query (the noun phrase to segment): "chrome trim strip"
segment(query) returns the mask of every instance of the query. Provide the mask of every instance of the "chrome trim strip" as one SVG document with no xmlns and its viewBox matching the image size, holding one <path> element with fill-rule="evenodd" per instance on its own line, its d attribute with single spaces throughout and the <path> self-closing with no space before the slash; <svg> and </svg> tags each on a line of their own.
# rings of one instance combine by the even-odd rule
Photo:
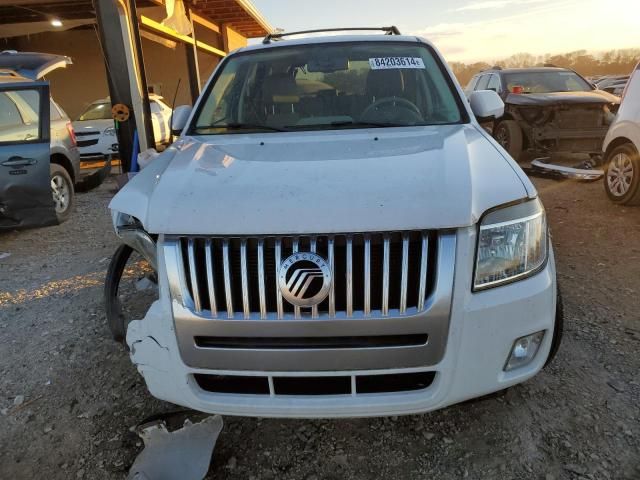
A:
<svg viewBox="0 0 640 480">
<path fill-rule="evenodd" d="M 364 236 L 364 315 L 369 316 L 371 312 L 371 238 L 368 234 Z"/>
<path fill-rule="evenodd" d="M 390 253 L 390 239 L 389 235 L 385 234 L 383 242 L 383 268 L 382 291 L 382 315 L 387 316 L 389 312 L 389 275 Z"/>
<path fill-rule="evenodd" d="M 408 270 L 409 242 L 409 237 L 405 232 L 402 236 L 402 264 L 400 298 L 399 310 L 402 315 L 406 312 L 407 298 Z"/>
<path fill-rule="evenodd" d="M 260 238 L 257 245 L 258 261 L 258 278 L 259 294 L 260 314 L 260 318 L 264 320 L 267 316 L 266 307 L 265 280 L 264 253 L 264 239 Z"/>
<path fill-rule="evenodd" d="M 196 313 L 201 313 L 202 310 L 198 283 L 196 270 L 195 251 L 195 240 L 192 238 L 188 238 L 188 254 L 189 270 L 191 285 L 192 296 L 194 303 L 194 309 Z"/>
<path fill-rule="evenodd" d="M 335 268 L 334 245 L 335 240 L 333 236 L 329 236 L 328 241 L 328 260 L 333 278 L 335 278 Z M 331 285 L 329 295 L 329 317 L 333 319 L 336 315 L 335 308 L 335 293 L 334 282 L 331 282 Z"/>
<path fill-rule="evenodd" d="M 241 241 L 241 276 L 242 298 L 244 319 L 250 318 L 250 305 L 249 301 L 248 278 L 247 253 L 247 241 L 245 237 Z"/>
<path fill-rule="evenodd" d="M 213 258 L 212 247 L 213 249 L 212 240 L 208 238 L 205 243 L 205 255 L 206 271 L 208 291 L 210 303 L 210 309 L 212 318 L 217 318 L 217 305 L 214 281 Z"/>
<path fill-rule="evenodd" d="M 229 255 L 229 240 L 225 238 L 223 241 L 223 263 L 224 277 L 225 291 L 227 312 L 227 316 L 230 320 L 234 318 L 233 305 L 231 289 L 231 277 Z"/>
<path fill-rule="evenodd" d="M 275 289 L 276 287 L 277 319 L 283 319 L 283 298 L 280 289 L 278 280 L 279 276 L 280 267 L 282 260 L 282 248 L 281 239 L 277 238 L 275 241 L 275 258 L 276 268 Z"/>
<path fill-rule="evenodd" d="M 310 237 L 310 251 L 313 253 L 317 253 L 317 240 L 315 236 Z M 314 319 L 318 318 L 319 314 L 318 309 L 318 305 L 313 305 L 311 310 L 312 316 Z"/>
<path fill-rule="evenodd" d="M 353 244 L 352 236 L 348 235 L 346 239 L 346 311 L 347 317 L 352 317 L 353 313 L 353 270 L 352 272 L 353 264 L 353 260 L 352 256 Z"/>
<path fill-rule="evenodd" d="M 428 260 L 428 238 L 427 234 L 423 232 L 422 235 L 421 247 L 420 268 L 420 280 L 417 306 L 418 310 L 423 310 L 425 302 L 427 274 Z"/>
<path fill-rule="evenodd" d="M 296 254 L 299 250 L 299 239 L 298 237 L 294 237 L 292 243 L 292 252 Z M 301 310 L 299 306 L 294 306 L 294 317 L 297 319 L 301 318 Z"/>
</svg>

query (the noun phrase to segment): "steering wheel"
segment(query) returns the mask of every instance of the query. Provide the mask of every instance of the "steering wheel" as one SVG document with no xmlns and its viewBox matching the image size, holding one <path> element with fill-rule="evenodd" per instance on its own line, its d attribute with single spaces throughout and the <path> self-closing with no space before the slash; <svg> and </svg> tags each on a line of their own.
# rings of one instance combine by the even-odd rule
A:
<svg viewBox="0 0 640 480">
<path fill-rule="evenodd" d="M 423 120 L 422 112 L 420 110 L 413 102 L 401 97 L 392 96 L 390 97 L 386 97 L 376 100 L 371 104 L 365 108 L 361 115 L 361 119 L 364 119 L 373 112 L 377 110 L 386 110 L 390 107 L 401 107 L 408 113 L 412 114 L 412 120 L 418 122 Z"/>
</svg>

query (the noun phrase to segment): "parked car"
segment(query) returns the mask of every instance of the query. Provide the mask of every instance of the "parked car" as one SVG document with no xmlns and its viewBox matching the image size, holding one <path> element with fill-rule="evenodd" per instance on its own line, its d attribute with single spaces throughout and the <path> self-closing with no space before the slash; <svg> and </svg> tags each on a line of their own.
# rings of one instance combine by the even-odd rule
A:
<svg viewBox="0 0 640 480">
<path fill-rule="evenodd" d="M 625 88 L 628 81 L 626 80 L 621 80 L 608 85 L 602 88 L 602 90 L 608 93 L 610 93 L 619 97 L 621 96 L 624 91 Z"/>
<path fill-rule="evenodd" d="M 615 83 L 624 82 L 628 81 L 630 75 L 608 75 L 599 79 L 595 84 L 596 88 L 603 90 L 607 87 Z"/>
<path fill-rule="evenodd" d="M 53 69 L 64 67 L 72 61 L 67 57 L 47 54 L 6 51 L 0 54 L 0 230 L 50 225 L 63 222 L 71 216 L 74 200 L 74 184 L 79 178 L 80 158 L 72 125 L 67 115 L 49 95 L 48 83 L 37 81 Z"/>
<path fill-rule="evenodd" d="M 111 110 L 112 106 L 109 97 L 91 103 L 73 124 L 78 139 L 78 146 L 82 160 L 100 159 L 117 155 L 118 151 L 118 142 Z M 172 109 L 163 102 L 163 98 L 159 95 L 149 94 L 151 115 L 154 137 L 158 145 L 169 143 L 170 137 L 170 130 L 169 125 L 171 117 Z"/>
<path fill-rule="evenodd" d="M 554 152 L 584 153 L 599 157 L 603 139 L 619 105 L 619 97 L 594 89 L 592 85 L 575 72 L 567 69 L 551 67 L 503 69 L 496 67 L 475 75 L 465 89 L 466 93 L 489 89 L 497 92 L 505 102 L 505 111 L 503 116 L 488 123 L 494 137 L 517 161 L 525 150 L 537 156 L 548 156 Z"/>
<path fill-rule="evenodd" d="M 627 84 L 619 111 L 604 140 L 603 147 L 605 162 L 605 174 L 604 185 L 608 196 L 614 203 L 636 205 L 640 204 L 640 66 L 640 62 L 636 67 Z"/>
<path fill-rule="evenodd" d="M 182 132 L 178 140 L 124 186 L 110 204 L 117 235 L 156 267 L 160 296 L 143 318 L 126 323 L 115 316 L 108 316 L 115 337 L 125 333 L 132 359 L 155 397 L 202 411 L 224 414 L 291 417 L 330 417 L 392 415 L 428 411 L 500 390 L 532 377 L 549 361 L 559 344 L 561 331 L 554 259 L 544 209 L 533 184 L 513 160 L 474 119 L 502 116 L 504 104 L 494 91 L 473 91 L 468 102 L 445 61 L 430 42 L 413 36 L 401 36 L 393 26 L 383 35 L 305 37 L 287 41 L 284 34 L 269 35 L 261 44 L 241 48 L 222 59 L 194 107 L 177 107 L 172 128 Z M 118 303 L 117 276 L 108 276 L 106 305 Z"/>
</svg>

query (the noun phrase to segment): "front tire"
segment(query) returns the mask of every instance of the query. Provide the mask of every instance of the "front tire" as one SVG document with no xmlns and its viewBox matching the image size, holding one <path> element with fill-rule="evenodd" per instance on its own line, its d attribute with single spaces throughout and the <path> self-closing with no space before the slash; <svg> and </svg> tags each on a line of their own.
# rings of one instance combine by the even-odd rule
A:
<svg viewBox="0 0 640 480">
<path fill-rule="evenodd" d="M 607 156 L 606 161 L 606 167 L 604 183 L 606 192 L 610 200 L 614 203 L 624 205 L 640 205 L 640 156 L 638 152 L 631 143 L 625 143 L 611 150 Z"/>
<path fill-rule="evenodd" d="M 52 163 L 50 166 L 50 181 L 55 210 L 59 223 L 63 223 L 70 217 L 74 202 L 74 186 L 70 176 L 66 169 L 60 165 Z"/>
<path fill-rule="evenodd" d="M 522 155 L 523 145 L 523 134 L 521 129 L 517 122 L 513 120 L 503 120 L 498 123 L 494 129 L 493 135 L 496 140 L 511 156 L 514 160 L 518 161 Z"/>
</svg>

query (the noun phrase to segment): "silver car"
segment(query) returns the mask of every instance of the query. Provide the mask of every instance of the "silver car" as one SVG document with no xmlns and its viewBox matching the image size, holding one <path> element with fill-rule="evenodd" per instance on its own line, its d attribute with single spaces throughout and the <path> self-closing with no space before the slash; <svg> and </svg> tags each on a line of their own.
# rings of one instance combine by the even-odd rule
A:
<svg viewBox="0 0 640 480">
<path fill-rule="evenodd" d="M 0 230 L 53 225 L 63 222 L 70 217 L 74 201 L 74 184 L 79 178 L 80 158 L 72 125 L 68 116 L 49 96 L 48 83 L 36 81 L 53 69 L 63 67 L 72 62 L 68 57 L 47 54 L 6 51 L 0 54 Z"/>
</svg>

